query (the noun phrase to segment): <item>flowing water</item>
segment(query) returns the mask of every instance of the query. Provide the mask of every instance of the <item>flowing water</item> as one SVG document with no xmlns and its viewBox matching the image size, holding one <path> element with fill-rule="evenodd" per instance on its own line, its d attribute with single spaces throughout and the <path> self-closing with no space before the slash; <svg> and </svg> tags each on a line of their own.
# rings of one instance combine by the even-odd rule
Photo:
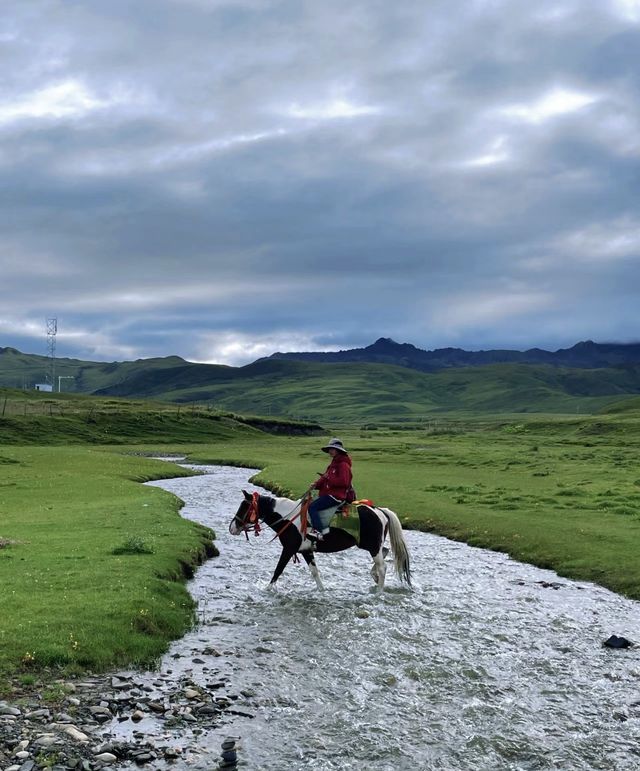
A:
<svg viewBox="0 0 640 771">
<path fill-rule="evenodd" d="M 319 593 L 305 563 L 288 565 L 274 592 L 265 589 L 280 553 L 279 542 L 269 543 L 271 530 L 250 541 L 229 535 L 227 527 L 242 498 L 241 489 L 260 489 L 246 483 L 253 470 L 222 467 L 193 467 L 205 470 L 207 475 L 151 483 L 185 500 L 184 516 L 215 528 L 221 555 L 202 566 L 188 588 L 199 603 L 199 626 L 173 646 L 152 678 L 204 677 L 210 666 L 238 694 L 237 709 L 214 728 L 188 736 L 194 753 L 180 760 L 184 767 L 214 769 L 221 740 L 228 735 L 240 736 L 243 767 L 257 771 L 349 770 L 370 771 L 448 769 L 608 769 L 640 769 L 640 648 L 613 650 L 601 645 L 612 633 L 640 641 L 640 605 L 594 585 L 561 579 L 556 574 L 513 561 L 506 556 L 419 532 L 405 533 L 412 557 L 414 589 L 403 588 L 389 566 L 386 591 L 380 594 L 372 590 L 369 555 L 357 549 L 317 559 L 326 590 Z M 152 735 L 166 730 L 149 718 L 141 728 Z"/>
</svg>

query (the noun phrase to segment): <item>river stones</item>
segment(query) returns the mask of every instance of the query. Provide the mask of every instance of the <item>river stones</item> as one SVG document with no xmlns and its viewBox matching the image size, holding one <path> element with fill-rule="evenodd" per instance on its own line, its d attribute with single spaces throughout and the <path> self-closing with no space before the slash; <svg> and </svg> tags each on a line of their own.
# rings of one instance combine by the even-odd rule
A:
<svg viewBox="0 0 640 771">
<path fill-rule="evenodd" d="M 232 737 L 229 737 L 222 742 L 221 747 L 222 750 L 221 755 L 221 760 L 218 766 L 218 769 L 233 769 L 237 768 L 238 754 L 237 756 L 238 740 Z"/>
<path fill-rule="evenodd" d="M 603 646 L 616 649 L 624 649 L 628 648 L 633 647 L 634 643 L 627 639 L 627 638 L 615 635 L 611 635 L 608 639 L 603 642 Z"/>
<path fill-rule="evenodd" d="M 89 742 L 89 736 L 74 725 L 62 724 L 52 724 L 52 728 L 57 728 L 71 738 L 74 742 L 85 743 Z"/>
<path fill-rule="evenodd" d="M 96 759 L 105 765 L 110 765 L 117 762 L 118 758 L 113 754 L 108 752 L 104 752 L 96 755 Z"/>
<path fill-rule="evenodd" d="M 51 715 L 50 710 L 46 708 L 41 709 L 33 710 L 25 714 L 25 720 L 33 720 L 42 721 L 50 719 Z"/>
<path fill-rule="evenodd" d="M 4 704 L 6 705 L 0 705 L 0 715 L 13 717 L 17 717 L 21 715 L 21 710 L 15 707 L 11 706 Z"/>
<path fill-rule="evenodd" d="M 216 706 L 209 704 L 205 704 L 197 709 L 197 715 L 207 715 L 209 716 L 219 714 L 221 710 L 218 706 Z"/>
<path fill-rule="evenodd" d="M 249 691 L 230 693 L 230 678 L 211 664 L 218 655 L 231 656 L 235 651 L 221 653 L 210 647 L 199 646 L 182 659 L 187 669 L 172 671 L 170 667 L 154 673 L 111 673 L 106 676 L 85 677 L 73 682 L 55 680 L 57 697 L 54 701 L 44 690 L 52 683 L 43 677 L 40 691 L 36 688 L 23 687 L 18 680 L 11 684 L 16 702 L 0 699 L 0 771 L 43 771 L 98 771 L 115 769 L 126 763 L 155 769 L 166 762 L 181 768 L 189 766 L 206 742 L 200 737 L 215 728 L 224 714 L 241 714 L 251 718 L 252 714 L 238 712 L 235 708 L 247 703 L 256 693 Z M 234 739 L 229 739 L 218 760 L 226 768 L 236 768 L 237 748 Z M 213 771 L 217 763 L 215 758 L 209 767 Z"/>
<path fill-rule="evenodd" d="M 131 688 L 131 682 L 128 678 L 118 677 L 112 677 L 111 682 L 111 687 L 117 690 L 122 690 Z"/>
<path fill-rule="evenodd" d="M 57 735 L 53 733 L 48 733 L 36 737 L 33 744 L 40 748 L 47 748 L 52 746 L 59 741 Z"/>
</svg>

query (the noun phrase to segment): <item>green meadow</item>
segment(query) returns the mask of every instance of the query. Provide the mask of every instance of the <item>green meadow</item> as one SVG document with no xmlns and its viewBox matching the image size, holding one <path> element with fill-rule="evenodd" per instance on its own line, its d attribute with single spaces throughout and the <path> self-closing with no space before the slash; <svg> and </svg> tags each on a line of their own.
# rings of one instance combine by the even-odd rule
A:
<svg viewBox="0 0 640 771">
<path fill-rule="evenodd" d="M 185 572 L 212 552 L 210 532 L 178 517 L 180 502 L 166 492 L 139 484 L 148 479 L 187 473 L 164 462 L 92 448 L 50 447 L 5 447 L 0 450 L 0 579 L 2 590 L 2 612 L 0 618 L 0 672 L 51 666 L 102 668 L 130 662 L 149 663 L 163 651 L 168 641 L 181 634 L 192 622 L 193 604 L 182 582 Z"/>
<path fill-rule="evenodd" d="M 327 425 L 323 434 L 302 436 L 300 424 L 289 423 L 293 435 L 274 435 L 257 429 L 283 430 L 283 422 L 211 414 L 148 403 L 72 401 L 59 412 L 49 394 L 50 405 L 40 400 L 33 412 L 18 409 L 0 420 L 0 583 L 3 589 L 0 622 L 0 672 L 11 674 L 50 671 L 103 670 L 126 663 L 149 665 L 194 622 L 194 606 L 184 587 L 184 576 L 211 551 L 211 533 L 179 517 L 180 501 L 160 490 L 143 486 L 142 481 L 187 473 L 149 457 L 152 453 L 182 453 L 194 461 L 245 465 L 262 469 L 256 481 L 277 492 L 298 497 L 329 460 L 318 448 L 332 435 L 340 435 L 353 456 L 356 492 L 398 512 L 405 526 L 429 531 L 509 554 L 518 559 L 555 570 L 562 576 L 592 581 L 640 600 L 640 468 L 640 416 L 637 399 L 614 405 L 595 415 L 487 415 L 466 418 L 442 415 L 427 420 L 378 423 L 363 420 Z M 414 562 L 428 563 L 429 552 L 412 554 Z"/>
</svg>

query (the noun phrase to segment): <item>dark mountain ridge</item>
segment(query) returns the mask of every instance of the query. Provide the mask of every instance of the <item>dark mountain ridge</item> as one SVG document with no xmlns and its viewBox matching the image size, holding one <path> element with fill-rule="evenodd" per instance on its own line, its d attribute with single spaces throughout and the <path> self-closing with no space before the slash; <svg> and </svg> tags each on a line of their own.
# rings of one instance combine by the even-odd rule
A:
<svg viewBox="0 0 640 771">
<path fill-rule="evenodd" d="M 329 352 L 276 352 L 267 358 L 333 363 L 360 362 L 391 364 L 425 372 L 433 372 L 448 368 L 476 366 L 503 363 L 534 364 L 547 364 L 555 366 L 592 369 L 640 364 L 640 343 L 596 343 L 590 340 L 577 343 L 570 348 L 551 351 L 535 348 L 522 351 L 504 349 L 472 351 L 450 347 L 426 351 L 408 343 L 399 343 L 389 338 L 381 337 L 368 347 Z"/>
<path fill-rule="evenodd" d="M 56 391 L 130 398 L 147 398 L 180 403 L 204 402 L 219 409 L 248 414 L 326 420 L 371 420 L 419 417 L 452 410 L 500 413 L 531 412 L 588 413 L 622 400 L 637 400 L 640 389 L 640 345 L 581 343 L 565 351 L 551 352 L 539 350 L 469 352 L 451 348 L 430 352 L 383 338 L 367 348 L 328 354 L 292 354 L 260 359 L 242 367 L 187 362 L 176 356 L 120 362 L 95 362 L 56 358 L 54 383 Z M 29 390 L 44 381 L 50 362 L 43 356 L 24 354 L 11 348 L 0 348 L 0 387 Z M 0 411 L 9 398 L 5 392 Z M 529 361 L 518 360 L 529 355 Z"/>
</svg>

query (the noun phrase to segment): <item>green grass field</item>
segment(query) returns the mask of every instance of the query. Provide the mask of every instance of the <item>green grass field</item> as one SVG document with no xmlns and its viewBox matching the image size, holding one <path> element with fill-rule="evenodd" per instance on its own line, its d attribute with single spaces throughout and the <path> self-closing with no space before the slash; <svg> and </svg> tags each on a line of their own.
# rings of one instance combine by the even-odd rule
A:
<svg viewBox="0 0 640 771">
<path fill-rule="evenodd" d="M 0 580 L 2 587 L 2 613 L 0 617 L 0 671 L 14 671 L 16 667 L 79 666 L 99 669 L 129 662 L 149 663 L 161 653 L 168 641 L 183 633 L 192 623 L 193 603 L 183 584 L 185 566 L 197 564 L 211 548 L 211 532 L 178 517 L 179 501 L 162 490 L 141 486 L 140 481 L 185 473 L 160 461 L 88 448 L 3 448 L 0 452 Z"/>
<path fill-rule="evenodd" d="M 93 434 L 60 444 L 57 417 L 50 415 L 23 415 L 24 425 L 16 430 L 13 418 L 0 420 L 0 430 L 23 431 L 27 445 L 5 443 L 0 450 L 0 581 L 4 590 L 0 623 L 0 671 L 11 673 L 52 667 L 103 669 L 128 662 L 148 664 L 191 624 L 193 607 L 181 581 L 183 565 L 199 560 L 207 534 L 178 516 L 179 502 L 162 491 L 140 485 L 143 480 L 182 472 L 141 454 L 179 452 L 198 462 L 239 464 L 262 468 L 258 481 L 281 493 L 299 496 L 329 460 L 319 449 L 326 437 L 339 434 L 353 454 L 356 492 L 398 512 L 405 526 L 427 530 L 509 554 L 573 578 L 591 580 L 640 600 L 640 469 L 640 414 L 632 400 L 597 416 L 489 415 L 479 418 L 442 417 L 426 422 L 399 421 L 385 428 L 330 425 L 322 436 L 273 436 L 235 420 L 208 420 L 206 430 L 181 421 L 156 423 L 162 411 L 117 403 L 100 418 L 108 429 L 106 436 Z M 415 553 L 413 561 L 427 561 L 430 555 Z M 115 435 L 118 445 L 97 444 Z M 77 414 L 86 417 L 86 404 Z"/>
</svg>

